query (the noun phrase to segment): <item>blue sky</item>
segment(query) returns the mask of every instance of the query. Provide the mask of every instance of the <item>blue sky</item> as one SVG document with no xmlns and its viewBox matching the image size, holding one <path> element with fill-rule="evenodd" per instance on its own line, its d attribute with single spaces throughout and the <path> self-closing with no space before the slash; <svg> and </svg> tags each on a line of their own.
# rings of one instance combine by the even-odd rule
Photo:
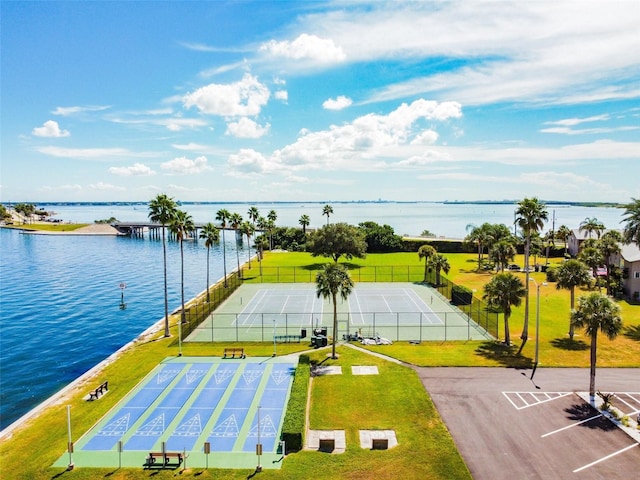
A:
<svg viewBox="0 0 640 480">
<path fill-rule="evenodd" d="M 204 201 L 497 200 L 536 196 L 544 200 L 625 202 L 640 197 L 640 16 L 637 1 L 567 1 L 279 2 L 220 1 L 212 2 L 1 2 L 1 138 L 0 201 L 147 201 L 162 192 L 182 201 Z"/>
</svg>

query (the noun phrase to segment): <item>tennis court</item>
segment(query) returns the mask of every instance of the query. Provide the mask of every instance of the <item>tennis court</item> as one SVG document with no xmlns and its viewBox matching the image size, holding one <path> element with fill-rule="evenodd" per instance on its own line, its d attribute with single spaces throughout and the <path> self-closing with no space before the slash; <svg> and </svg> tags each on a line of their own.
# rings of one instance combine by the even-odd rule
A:
<svg viewBox="0 0 640 480">
<path fill-rule="evenodd" d="M 256 444 L 262 443 L 265 468 L 279 468 L 281 455 L 280 439 L 281 427 L 295 371 L 297 359 L 288 357 L 268 358 L 248 358 L 240 360 L 213 358 L 180 357 L 166 360 L 154 370 L 98 423 L 75 442 L 73 460 L 76 465 L 91 467 L 143 467 L 149 453 L 163 451 L 185 453 L 189 467 L 252 468 L 257 465 Z M 64 454 L 54 466 L 67 466 L 68 454 Z M 210 446 L 210 454 L 205 454 L 205 442 Z"/>
<path fill-rule="evenodd" d="M 394 341 L 409 340 L 464 340 L 493 338 L 488 332 L 476 323 L 463 311 L 453 305 L 436 290 L 424 284 L 412 283 L 357 283 L 347 301 L 338 298 L 338 339 L 357 332 L 365 336 L 381 336 Z M 333 307 L 329 301 L 316 296 L 316 284 L 243 284 L 213 313 L 186 338 L 186 342 L 239 341 L 294 341 L 307 342 L 314 328 L 327 328 L 329 336 L 333 335 Z"/>
</svg>

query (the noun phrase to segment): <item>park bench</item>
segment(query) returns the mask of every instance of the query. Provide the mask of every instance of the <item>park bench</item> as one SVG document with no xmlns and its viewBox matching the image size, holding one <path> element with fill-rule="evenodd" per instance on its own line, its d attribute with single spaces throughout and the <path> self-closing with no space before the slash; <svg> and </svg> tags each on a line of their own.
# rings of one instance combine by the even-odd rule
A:
<svg viewBox="0 0 640 480">
<path fill-rule="evenodd" d="M 295 342 L 300 343 L 302 336 L 300 335 L 278 335 L 280 336 L 275 336 L 274 338 L 276 342 L 285 343 L 290 343 Z"/>
<path fill-rule="evenodd" d="M 224 351 L 223 358 L 236 358 L 236 356 L 243 359 L 247 357 L 246 356 L 244 352 L 244 348 L 225 348 Z"/>
<path fill-rule="evenodd" d="M 101 395 L 108 391 L 108 381 L 105 381 L 95 389 L 89 392 L 89 400 L 97 400 L 99 397 Z"/>
<path fill-rule="evenodd" d="M 147 468 L 156 467 L 165 468 L 171 466 L 177 467 L 181 465 L 183 461 L 183 454 L 179 452 L 150 452 L 145 465 Z M 176 461 L 172 463 L 171 460 L 175 459 Z"/>
</svg>

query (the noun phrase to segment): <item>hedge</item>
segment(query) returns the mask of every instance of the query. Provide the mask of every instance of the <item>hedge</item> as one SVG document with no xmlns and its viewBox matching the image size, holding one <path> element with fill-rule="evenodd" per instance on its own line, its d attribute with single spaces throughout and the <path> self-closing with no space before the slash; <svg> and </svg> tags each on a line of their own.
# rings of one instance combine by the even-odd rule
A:
<svg viewBox="0 0 640 480">
<path fill-rule="evenodd" d="M 310 363 L 308 355 L 301 354 L 299 358 L 299 362 L 297 366 L 290 396 L 283 425 L 282 435 L 282 439 L 285 443 L 286 453 L 295 452 L 299 451 L 303 448 L 305 427 L 306 410 L 309 384 L 310 374 Z"/>
</svg>

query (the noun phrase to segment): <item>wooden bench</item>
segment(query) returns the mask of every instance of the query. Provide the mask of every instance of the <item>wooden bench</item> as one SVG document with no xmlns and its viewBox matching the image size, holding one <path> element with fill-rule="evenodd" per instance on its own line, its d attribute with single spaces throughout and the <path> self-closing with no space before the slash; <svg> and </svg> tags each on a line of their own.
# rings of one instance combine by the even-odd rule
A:
<svg viewBox="0 0 640 480">
<path fill-rule="evenodd" d="M 286 343 L 290 343 L 295 342 L 300 343 L 301 339 L 301 335 L 282 335 L 278 336 L 275 336 L 274 338 L 276 342 Z"/>
<path fill-rule="evenodd" d="M 106 381 L 96 388 L 96 389 L 89 392 L 89 400 L 96 400 L 107 391 L 108 391 L 108 381 Z"/>
<path fill-rule="evenodd" d="M 223 357 L 224 359 L 231 358 L 242 358 L 242 359 L 246 358 L 246 356 L 244 352 L 244 348 L 225 348 L 224 351 Z"/>
<path fill-rule="evenodd" d="M 169 466 L 175 466 L 177 467 L 181 465 L 183 461 L 183 454 L 179 452 L 150 452 L 145 465 L 147 468 L 156 467 L 165 468 Z M 176 462 L 171 462 L 172 459 L 176 459 Z"/>
</svg>

